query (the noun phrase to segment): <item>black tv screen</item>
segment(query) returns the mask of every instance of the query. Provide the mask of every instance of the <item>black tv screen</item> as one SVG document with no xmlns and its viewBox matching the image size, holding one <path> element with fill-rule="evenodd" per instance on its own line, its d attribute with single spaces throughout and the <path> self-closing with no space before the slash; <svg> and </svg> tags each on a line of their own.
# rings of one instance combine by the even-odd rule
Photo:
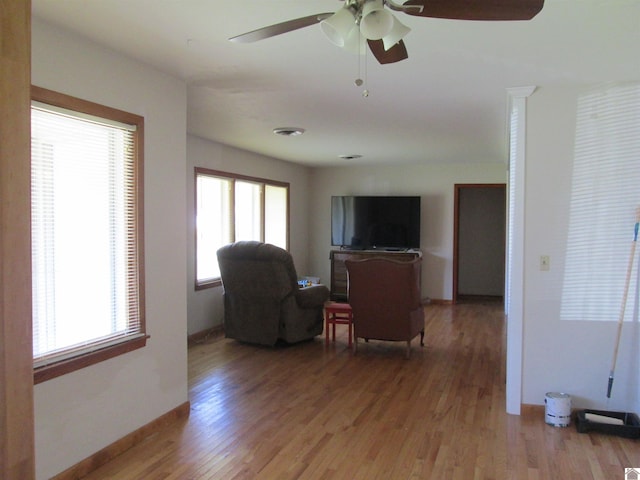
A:
<svg viewBox="0 0 640 480">
<path fill-rule="evenodd" d="M 331 227 L 332 246 L 339 246 L 352 249 L 376 249 L 399 250 L 420 247 L 420 209 L 421 205 L 419 196 L 333 196 L 331 202 Z"/>
</svg>

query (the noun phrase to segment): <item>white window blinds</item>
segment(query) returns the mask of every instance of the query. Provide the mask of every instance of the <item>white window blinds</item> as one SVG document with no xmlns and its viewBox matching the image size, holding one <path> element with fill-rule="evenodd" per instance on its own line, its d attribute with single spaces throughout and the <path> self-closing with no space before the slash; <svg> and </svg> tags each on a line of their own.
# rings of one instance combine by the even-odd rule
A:
<svg viewBox="0 0 640 480">
<path fill-rule="evenodd" d="M 134 338 L 145 336 L 142 311 L 139 247 L 138 205 L 135 125 L 130 125 L 33 102 L 32 107 L 32 250 L 34 367 L 38 367 L 81 355 Z"/>
<path fill-rule="evenodd" d="M 574 161 L 565 271 L 563 285 L 561 316 L 562 320 L 577 320 L 616 321 L 622 300 L 629 258 L 629 250 L 634 237 L 635 212 L 640 203 L 640 84 L 608 84 L 594 87 L 580 96 L 578 103 Z M 631 276 L 630 292 L 637 291 L 637 257 Z M 634 313 L 632 304 L 636 299 L 631 294 L 625 318 L 628 322 Z"/>
</svg>

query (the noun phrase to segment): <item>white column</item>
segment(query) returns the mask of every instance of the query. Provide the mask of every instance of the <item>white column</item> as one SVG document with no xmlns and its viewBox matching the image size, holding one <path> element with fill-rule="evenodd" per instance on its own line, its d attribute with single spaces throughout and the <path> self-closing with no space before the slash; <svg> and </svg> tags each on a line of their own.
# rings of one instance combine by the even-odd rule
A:
<svg viewBox="0 0 640 480">
<path fill-rule="evenodd" d="M 525 201 L 526 155 L 526 99 L 536 90 L 534 86 L 507 89 L 509 100 L 509 146 L 509 177 L 507 247 L 507 261 L 505 306 L 507 319 L 506 390 L 506 413 L 519 415 L 521 411 L 522 390 L 523 342 L 524 284 Z"/>
</svg>

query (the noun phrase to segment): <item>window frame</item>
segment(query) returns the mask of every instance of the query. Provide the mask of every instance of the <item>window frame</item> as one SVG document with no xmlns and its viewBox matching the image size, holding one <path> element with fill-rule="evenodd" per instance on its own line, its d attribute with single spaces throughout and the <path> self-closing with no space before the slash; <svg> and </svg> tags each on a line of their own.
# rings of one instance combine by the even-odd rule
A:
<svg viewBox="0 0 640 480">
<path fill-rule="evenodd" d="M 56 360 L 51 363 L 33 369 L 34 385 L 129 352 L 144 347 L 149 336 L 146 330 L 145 299 L 144 234 L 144 117 L 131 113 L 33 85 L 31 85 L 31 100 L 56 107 L 62 108 L 76 112 L 136 126 L 134 134 L 135 158 L 134 166 L 135 176 L 134 186 L 135 190 L 134 200 L 135 248 L 137 261 L 135 267 L 138 279 L 138 295 L 139 327 L 137 335 L 132 338 L 125 338 L 121 341 L 103 346 L 88 352 L 82 352 L 72 357 Z"/>
<path fill-rule="evenodd" d="M 264 241 L 265 235 L 265 198 L 266 186 L 282 187 L 286 189 L 286 228 L 285 237 L 286 245 L 285 250 L 289 251 L 290 241 L 290 182 L 280 181 L 216 170 L 203 167 L 194 167 L 194 218 L 197 218 L 198 202 L 198 177 L 201 175 L 215 177 L 232 182 L 230 211 L 231 225 L 231 232 L 232 242 L 235 241 L 235 181 L 242 181 L 261 185 L 261 210 L 260 214 L 261 228 L 261 241 Z M 198 241 L 197 222 L 194 222 L 194 287 L 196 291 L 221 286 L 222 284 L 221 277 L 200 281 L 197 276 L 198 246 Z"/>
</svg>

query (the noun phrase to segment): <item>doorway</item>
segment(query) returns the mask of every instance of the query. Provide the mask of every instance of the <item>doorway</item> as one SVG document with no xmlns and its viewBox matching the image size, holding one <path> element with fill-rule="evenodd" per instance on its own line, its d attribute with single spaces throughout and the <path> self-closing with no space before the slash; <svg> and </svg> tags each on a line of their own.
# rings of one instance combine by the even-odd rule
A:
<svg viewBox="0 0 640 480">
<path fill-rule="evenodd" d="M 506 190 L 506 184 L 454 184 L 454 244 L 453 267 L 453 288 L 452 303 L 487 302 L 500 302 L 504 301 L 505 277 Z"/>
</svg>

